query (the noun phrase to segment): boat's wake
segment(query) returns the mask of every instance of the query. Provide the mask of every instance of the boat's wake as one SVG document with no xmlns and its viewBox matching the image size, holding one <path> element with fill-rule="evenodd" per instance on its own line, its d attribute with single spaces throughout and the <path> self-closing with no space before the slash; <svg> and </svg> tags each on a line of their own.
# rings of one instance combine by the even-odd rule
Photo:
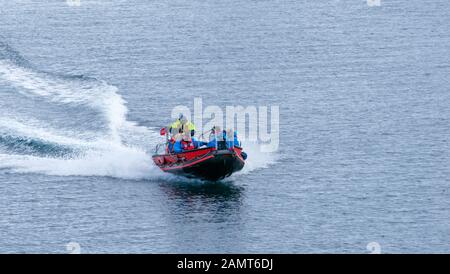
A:
<svg viewBox="0 0 450 274">
<path fill-rule="evenodd" d="M 160 174 L 160 170 L 153 165 L 150 155 L 154 145 L 160 141 L 156 130 L 138 125 L 127 119 L 127 109 L 125 100 L 119 94 L 116 87 L 95 79 L 77 76 L 60 76 L 34 69 L 19 54 L 0 41 L 0 172 L 41 173 L 62 176 L 107 176 L 131 179 L 151 178 Z M 251 155 L 244 173 L 263 167 L 270 163 L 272 159 L 260 157 L 252 157 L 257 150 L 248 153 Z M 254 145 L 247 148 L 253 151 Z"/>
</svg>

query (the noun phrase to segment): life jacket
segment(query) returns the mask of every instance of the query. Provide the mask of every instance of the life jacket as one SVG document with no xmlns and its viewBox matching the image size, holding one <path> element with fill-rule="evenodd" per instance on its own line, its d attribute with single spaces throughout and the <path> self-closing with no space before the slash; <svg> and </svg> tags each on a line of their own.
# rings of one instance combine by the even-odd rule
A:
<svg viewBox="0 0 450 274">
<path fill-rule="evenodd" d="M 171 124 L 168 128 L 169 128 L 169 133 L 172 135 L 178 134 L 180 132 L 182 124 L 181 124 L 180 120 L 177 119 L 176 121 Z"/>
<path fill-rule="evenodd" d="M 188 130 L 193 131 L 191 130 L 196 130 L 196 129 L 195 125 L 191 122 L 188 122 L 187 124 Z"/>
<path fill-rule="evenodd" d="M 192 135 L 190 136 L 194 136 L 195 132 L 196 129 L 194 124 L 192 122 L 188 122 L 185 124 L 180 124 L 180 131 L 183 132 L 188 132 Z"/>
<path fill-rule="evenodd" d="M 177 119 L 177 120 L 172 123 L 169 128 L 176 128 L 180 127 L 181 123 L 180 120 Z"/>
<path fill-rule="evenodd" d="M 193 150 L 195 147 L 192 141 L 188 142 L 190 141 L 181 141 L 181 145 L 183 150 Z"/>
</svg>

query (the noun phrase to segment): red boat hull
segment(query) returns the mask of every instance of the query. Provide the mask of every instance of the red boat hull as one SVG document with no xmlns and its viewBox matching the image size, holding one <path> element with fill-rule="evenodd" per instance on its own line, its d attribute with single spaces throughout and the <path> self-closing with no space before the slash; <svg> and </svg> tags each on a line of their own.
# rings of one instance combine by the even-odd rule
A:
<svg viewBox="0 0 450 274">
<path fill-rule="evenodd" d="M 235 147 L 231 150 L 217 150 L 214 148 L 203 148 L 176 154 L 154 155 L 153 160 L 155 163 L 162 171 L 191 178 L 198 178 L 213 181 L 217 181 L 229 176 L 235 172 L 239 171 L 245 166 L 245 161 L 241 155 L 242 149 L 238 147 Z"/>
</svg>

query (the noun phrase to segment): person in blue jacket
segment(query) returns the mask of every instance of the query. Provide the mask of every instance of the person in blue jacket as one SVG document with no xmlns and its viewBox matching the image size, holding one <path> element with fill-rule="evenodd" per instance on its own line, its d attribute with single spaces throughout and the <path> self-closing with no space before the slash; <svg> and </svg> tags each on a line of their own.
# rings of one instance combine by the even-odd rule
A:
<svg viewBox="0 0 450 274">
<path fill-rule="evenodd" d="M 216 131 L 219 131 L 220 133 L 220 128 L 216 126 L 214 126 L 211 130 L 211 132 L 209 136 L 209 140 L 207 144 L 206 143 L 207 147 L 216 147 L 217 145 L 216 135 Z"/>
<path fill-rule="evenodd" d="M 240 147 L 241 147 L 241 143 L 238 138 L 237 133 L 237 131 L 234 131 L 230 129 L 228 132 L 224 131 L 223 132 L 223 137 L 226 142 L 227 147 L 230 148 L 235 147 L 233 146 Z M 231 137 L 232 136 L 234 137 Z"/>
<path fill-rule="evenodd" d="M 179 153 L 183 151 L 182 149 L 181 140 L 177 140 L 177 142 L 176 140 L 173 146 L 173 150 L 175 153 Z"/>
<path fill-rule="evenodd" d="M 234 131 L 234 146 L 241 147 L 241 143 L 238 138 L 237 135 L 237 131 Z"/>
<path fill-rule="evenodd" d="M 224 130 L 223 133 L 224 140 L 226 141 L 227 148 L 232 149 L 234 146 L 234 142 L 232 137 L 230 136 L 233 136 L 233 132 L 230 128 L 230 130 L 228 130 L 228 132 Z"/>
<path fill-rule="evenodd" d="M 169 140 L 167 144 L 167 152 L 171 153 L 172 151 L 173 153 L 174 147 L 174 143 L 176 143 L 172 140 Z"/>
</svg>

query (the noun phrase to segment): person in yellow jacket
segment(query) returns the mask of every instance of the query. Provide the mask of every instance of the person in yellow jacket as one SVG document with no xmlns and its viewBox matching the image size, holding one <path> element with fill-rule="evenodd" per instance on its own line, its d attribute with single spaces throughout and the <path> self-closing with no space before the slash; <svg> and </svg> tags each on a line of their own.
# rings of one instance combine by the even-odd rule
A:
<svg viewBox="0 0 450 274">
<path fill-rule="evenodd" d="M 182 114 L 180 114 L 179 118 L 169 126 L 169 131 L 173 136 L 177 134 L 186 132 L 190 132 L 190 135 L 193 136 L 195 135 L 195 129 L 196 131 L 195 125 L 191 122 Z"/>
</svg>

